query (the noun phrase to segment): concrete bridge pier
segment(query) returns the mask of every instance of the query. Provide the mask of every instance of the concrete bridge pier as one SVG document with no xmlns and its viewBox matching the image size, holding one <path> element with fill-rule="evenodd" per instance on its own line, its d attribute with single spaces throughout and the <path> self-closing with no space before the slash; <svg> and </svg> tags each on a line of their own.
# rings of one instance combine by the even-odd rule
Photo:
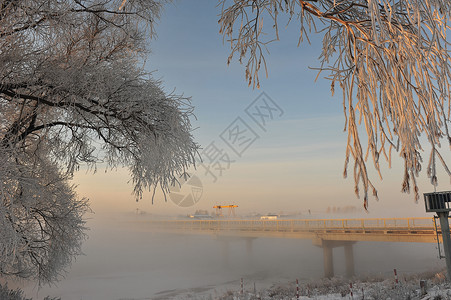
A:
<svg viewBox="0 0 451 300">
<path fill-rule="evenodd" d="M 246 249 L 247 260 L 250 266 L 251 265 L 252 265 L 253 260 L 252 255 L 253 257 L 253 240 L 257 239 L 255 238 L 257 237 L 245 237 L 221 236 L 217 236 L 217 240 L 220 242 L 221 246 L 221 255 L 224 268 L 225 267 L 229 267 L 230 253 L 230 243 L 233 242 L 245 241 Z"/>
<path fill-rule="evenodd" d="M 246 238 L 246 252 L 249 257 L 252 255 L 253 249 L 253 243 L 252 243 L 254 238 Z"/>
<path fill-rule="evenodd" d="M 326 278 L 330 278 L 334 277 L 333 251 L 333 248 L 340 247 L 344 247 L 345 255 L 345 259 L 346 277 L 352 277 L 355 275 L 355 271 L 353 251 L 353 244 L 356 242 L 350 241 L 335 241 L 329 240 L 317 239 L 313 241 L 314 245 L 321 247 L 323 249 L 324 271 L 324 275 Z"/>
<path fill-rule="evenodd" d="M 346 276 L 349 278 L 355 276 L 355 268 L 354 261 L 353 246 L 354 242 L 345 242 L 344 247 L 345 256 Z"/>
<path fill-rule="evenodd" d="M 221 252 L 223 267 L 229 267 L 229 259 L 230 253 L 229 255 L 230 250 L 229 245 L 229 240 L 227 239 L 220 239 L 222 246 L 221 244 L 222 254 Z"/>
<path fill-rule="evenodd" d="M 257 238 L 247 237 L 249 238 L 245 238 L 246 244 L 246 252 L 248 265 L 252 266 L 253 264 L 253 240 Z"/>
<path fill-rule="evenodd" d="M 330 245 L 329 241 L 324 241 L 322 246 L 323 250 L 324 270 L 324 275 L 326 278 L 330 278 L 334 277 L 334 273 L 333 256 L 333 247 L 334 246 Z"/>
</svg>

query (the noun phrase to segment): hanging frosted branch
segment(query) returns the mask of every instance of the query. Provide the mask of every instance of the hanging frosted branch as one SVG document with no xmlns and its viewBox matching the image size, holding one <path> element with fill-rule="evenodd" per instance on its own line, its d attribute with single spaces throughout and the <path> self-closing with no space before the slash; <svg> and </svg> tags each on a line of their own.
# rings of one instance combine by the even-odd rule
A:
<svg viewBox="0 0 451 300">
<path fill-rule="evenodd" d="M 273 36 L 278 37 L 277 15 L 281 13 L 286 14 L 291 22 L 296 22 L 300 25 L 301 40 L 315 28 L 315 33 L 323 34 L 323 49 L 321 54 L 319 72 L 327 74 L 333 94 L 337 83 L 343 91 L 343 103 L 348 139 L 345 162 L 345 176 L 350 156 L 354 161 L 355 192 L 359 195 L 359 186 L 363 186 L 364 204 L 366 208 L 369 190 L 377 197 L 377 192 L 369 178 L 366 166 L 369 156 L 380 177 L 380 159 L 382 155 L 391 166 L 391 153 L 394 148 L 404 161 L 404 175 L 402 183 L 402 192 L 409 192 L 412 184 L 416 201 L 419 196 L 415 178 L 421 170 L 422 163 L 420 135 L 426 135 L 432 147 L 431 159 L 427 170 L 433 184 L 437 185 L 435 163 L 441 139 L 445 139 L 451 145 L 449 130 L 450 114 L 450 59 L 446 34 L 449 29 L 451 2 L 444 0 L 420 0 L 400 1 L 378 0 L 337 1 L 327 0 L 310 1 L 290 0 L 258 0 L 254 1 L 234 0 L 222 0 L 221 31 L 231 46 L 230 60 L 235 53 L 240 55 L 240 60 L 256 61 L 255 53 L 246 51 L 271 41 L 271 36 L 264 41 L 262 32 L 256 30 L 257 18 L 267 17 L 274 25 Z M 246 80 L 259 87 L 258 69 L 246 63 Z M 447 164 L 440 155 L 440 160 L 449 175 Z M 364 127 L 366 144 L 360 139 Z M 246 20 L 239 25 L 234 21 L 242 18 Z M 245 31 L 247 39 L 241 38 Z"/>
</svg>

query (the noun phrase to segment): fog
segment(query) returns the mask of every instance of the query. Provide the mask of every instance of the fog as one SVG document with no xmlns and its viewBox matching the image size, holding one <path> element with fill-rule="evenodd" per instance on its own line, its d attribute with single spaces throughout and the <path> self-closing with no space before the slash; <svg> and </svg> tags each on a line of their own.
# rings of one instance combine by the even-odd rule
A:
<svg viewBox="0 0 451 300">
<path fill-rule="evenodd" d="M 259 289 L 272 283 L 293 281 L 297 278 L 307 280 L 323 277 L 323 252 L 309 240 L 270 238 L 259 238 L 254 240 L 251 255 L 246 251 L 246 243 L 244 239 L 237 239 L 229 242 L 228 264 L 225 258 L 223 242 L 211 235 L 189 235 L 155 233 L 141 223 L 133 223 L 136 219 L 129 215 L 125 217 L 118 215 L 107 219 L 95 217 L 89 221 L 90 230 L 88 239 L 83 246 L 84 255 L 77 258 L 63 280 L 55 286 L 44 286 L 39 290 L 34 283 L 27 284 L 25 290 L 28 296 L 42 300 L 45 296 L 60 297 L 65 300 L 142 299 L 171 299 L 175 296 L 209 290 L 212 295 L 223 293 L 228 289 L 239 289 L 240 278 L 244 278 L 246 284 L 255 284 Z M 355 266 L 357 275 L 378 274 L 391 276 L 395 267 L 399 274 L 426 271 L 444 266 L 445 262 L 437 259 L 438 252 L 435 244 L 358 242 L 354 246 Z M 343 248 L 334 248 L 335 275 L 343 276 L 345 272 Z"/>
</svg>

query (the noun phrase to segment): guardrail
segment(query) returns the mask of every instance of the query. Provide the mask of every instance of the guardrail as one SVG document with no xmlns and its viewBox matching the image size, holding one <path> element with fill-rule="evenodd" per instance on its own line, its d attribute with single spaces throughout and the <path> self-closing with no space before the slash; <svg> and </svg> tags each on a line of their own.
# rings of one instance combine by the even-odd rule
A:
<svg viewBox="0 0 451 300">
<path fill-rule="evenodd" d="M 252 220 L 236 220 L 232 219 L 226 220 L 156 220 L 150 221 L 151 225 L 159 228 L 185 230 L 209 230 L 228 231 L 232 230 L 261 231 L 307 231 L 358 230 L 366 231 L 373 230 L 405 230 L 409 231 L 420 230 L 431 230 L 440 229 L 438 222 L 435 227 L 434 218 L 426 217 L 424 218 L 384 218 L 362 219 L 306 219 Z"/>
</svg>

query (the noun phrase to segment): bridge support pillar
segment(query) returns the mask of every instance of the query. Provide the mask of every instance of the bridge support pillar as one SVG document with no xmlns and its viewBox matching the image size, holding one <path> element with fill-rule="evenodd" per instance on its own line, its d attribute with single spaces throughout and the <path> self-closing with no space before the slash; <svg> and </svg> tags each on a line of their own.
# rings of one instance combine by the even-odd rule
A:
<svg viewBox="0 0 451 300">
<path fill-rule="evenodd" d="M 324 276 L 327 278 L 331 278 L 334 277 L 333 250 L 333 248 L 338 247 L 344 247 L 346 274 L 347 277 L 353 277 L 355 274 L 353 247 L 354 241 L 338 241 L 329 240 L 317 239 L 313 241 L 314 245 L 318 246 L 323 248 L 324 272 Z"/>
<path fill-rule="evenodd" d="M 328 241 L 323 241 L 323 245 L 322 246 L 323 250 L 324 262 L 324 274 L 326 278 L 330 278 L 334 277 L 333 255 L 333 248 Z"/>
<path fill-rule="evenodd" d="M 345 258 L 346 274 L 347 277 L 350 278 L 354 276 L 355 276 L 354 256 L 353 253 L 353 246 L 354 242 L 346 242 L 344 245 Z"/>
<path fill-rule="evenodd" d="M 248 265 L 252 266 L 253 264 L 253 242 L 254 238 L 246 238 L 246 249 L 247 259 Z"/>
<path fill-rule="evenodd" d="M 229 241 L 224 239 L 225 240 L 221 240 L 222 247 L 222 251 L 223 265 L 224 267 L 228 267 L 229 265 Z"/>
<path fill-rule="evenodd" d="M 246 252 L 249 257 L 252 255 L 253 249 L 253 239 L 255 238 L 246 238 Z"/>
</svg>

